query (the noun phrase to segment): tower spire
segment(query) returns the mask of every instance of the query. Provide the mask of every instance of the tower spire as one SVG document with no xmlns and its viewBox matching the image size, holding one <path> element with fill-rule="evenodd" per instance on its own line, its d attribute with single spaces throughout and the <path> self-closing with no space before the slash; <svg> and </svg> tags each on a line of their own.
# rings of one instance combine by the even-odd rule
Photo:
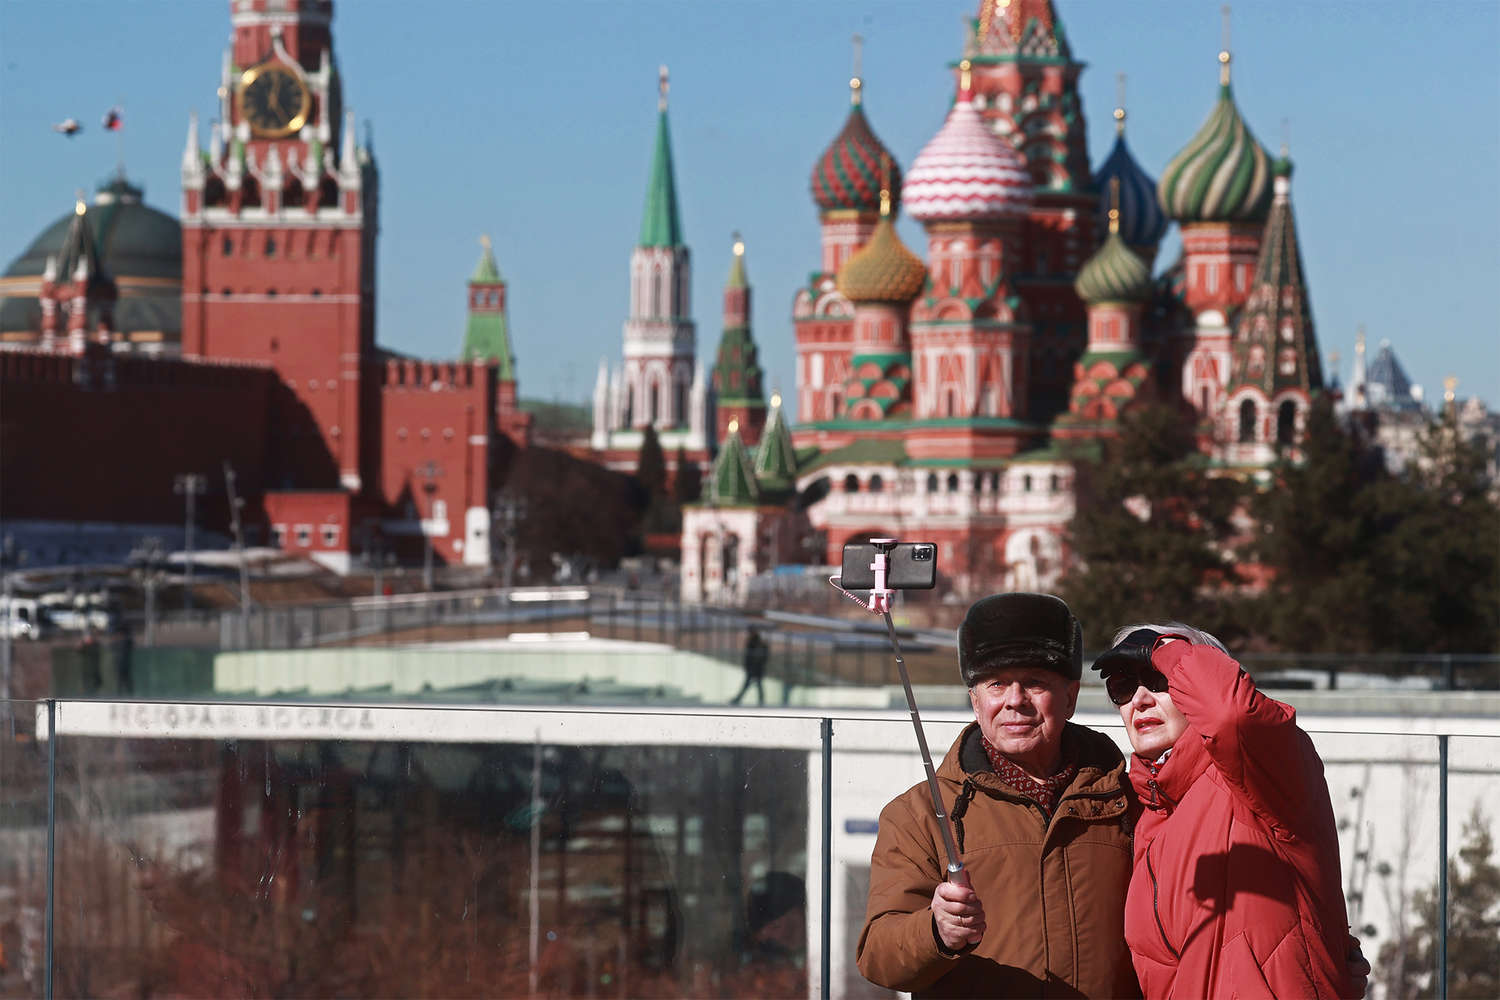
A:
<svg viewBox="0 0 1500 1000">
<path fill-rule="evenodd" d="M 664 64 L 659 66 L 659 73 L 658 86 L 659 90 L 658 107 L 660 112 L 665 112 L 668 106 L 669 82 L 669 71 L 667 66 Z"/>
<path fill-rule="evenodd" d="M 1125 129 L 1125 123 L 1127 115 L 1125 106 L 1126 100 L 1126 75 L 1122 72 L 1116 74 L 1117 90 L 1117 105 L 1112 114 L 1116 123 L 1116 131 L 1118 136 L 1123 136 Z"/>
<path fill-rule="evenodd" d="M 658 126 L 648 187 L 646 205 L 640 233 L 639 247 L 674 247 L 682 245 L 682 241 L 667 115 L 668 69 L 664 64 L 659 70 Z"/>
<path fill-rule="evenodd" d="M 1218 55 L 1218 59 L 1221 65 L 1220 76 L 1221 86 L 1228 87 L 1230 83 L 1231 43 L 1231 6 L 1226 4 L 1221 7 L 1222 25 L 1222 48 Z"/>
<path fill-rule="evenodd" d="M 861 105 L 862 101 L 861 91 L 862 87 L 862 47 L 864 39 L 860 34 L 856 33 L 852 37 L 853 56 L 852 71 L 850 82 L 851 98 L 850 96 L 851 105 L 857 107 Z"/>
</svg>

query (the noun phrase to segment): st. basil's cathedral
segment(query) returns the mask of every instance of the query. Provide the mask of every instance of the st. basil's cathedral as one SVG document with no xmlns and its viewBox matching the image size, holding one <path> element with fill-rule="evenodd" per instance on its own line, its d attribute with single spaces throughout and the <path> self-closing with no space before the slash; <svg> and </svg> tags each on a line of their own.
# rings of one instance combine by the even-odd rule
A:
<svg viewBox="0 0 1500 1000">
<path fill-rule="evenodd" d="M 846 124 L 815 163 L 810 184 L 823 234 L 817 268 L 794 298 L 797 424 L 788 429 L 775 400 L 764 418 L 750 409 L 727 427 L 703 502 L 684 516 L 682 592 L 686 599 L 733 599 L 754 574 L 797 557 L 809 536 L 822 548 L 814 560 L 837 564 L 844 543 L 882 536 L 937 541 L 943 573 L 960 589 L 1048 589 L 1068 560 L 1064 531 L 1075 509 L 1071 444 L 1114 435 L 1122 412 L 1141 400 L 1179 401 L 1205 452 L 1229 474 L 1253 474 L 1296 445 L 1308 408 L 1323 381 L 1290 197 L 1291 162 L 1266 153 L 1241 115 L 1232 92 L 1229 51 L 1219 52 L 1218 96 L 1201 128 L 1154 181 L 1126 146 L 1124 107 L 1116 109 L 1117 141 L 1097 170 L 1090 170 L 1077 61 L 1050 0 L 982 0 L 954 74 L 955 98 L 941 127 L 904 171 L 870 124 L 856 75 Z M 904 244 L 893 224 L 901 207 L 927 231 L 926 262 Z M 1159 246 L 1172 221 L 1182 230 L 1181 258 L 1153 276 Z"/>
</svg>

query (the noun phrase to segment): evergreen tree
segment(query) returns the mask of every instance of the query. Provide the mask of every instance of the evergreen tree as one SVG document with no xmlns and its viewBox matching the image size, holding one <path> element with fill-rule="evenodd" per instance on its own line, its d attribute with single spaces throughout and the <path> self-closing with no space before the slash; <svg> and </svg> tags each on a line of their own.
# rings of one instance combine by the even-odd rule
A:
<svg viewBox="0 0 1500 1000">
<path fill-rule="evenodd" d="M 653 426 L 648 424 L 645 429 L 638 455 L 636 478 L 649 495 L 654 498 L 666 493 L 666 470 L 664 454 L 659 438 Z"/>
<path fill-rule="evenodd" d="M 1253 506 L 1257 529 L 1247 554 L 1268 572 L 1268 586 L 1253 603 L 1255 631 L 1280 648 L 1312 652 L 1487 652 L 1500 648 L 1500 508 L 1489 490 L 1484 441 L 1465 441 L 1450 416 L 1425 432 L 1420 455 L 1400 477 L 1387 474 L 1380 450 L 1370 443 L 1370 427 L 1341 425 L 1326 396 L 1315 402 L 1307 420 L 1301 463 L 1283 462 Z"/>
<path fill-rule="evenodd" d="M 1381 582 L 1389 597 L 1380 620 L 1379 637 L 1383 648 L 1427 652 L 1479 653 L 1500 651 L 1500 508 L 1487 471 L 1488 441 L 1483 437 L 1465 439 L 1451 411 L 1428 427 L 1421 440 L 1418 457 L 1408 468 L 1400 489 L 1384 491 L 1378 499 L 1387 505 L 1393 526 L 1378 551 Z"/>
<path fill-rule="evenodd" d="M 1346 431 L 1334 413 L 1330 396 L 1319 396 L 1309 411 L 1302 442 L 1303 461 L 1284 459 L 1273 469 L 1272 485 L 1256 495 L 1252 508 L 1256 531 L 1247 554 L 1272 574 L 1262 594 L 1253 601 L 1253 623 L 1258 634 L 1281 648 L 1307 652 L 1362 651 L 1374 648 L 1381 610 L 1379 542 L 1399 517 L 1390 508 L 1402 505 L 1391 495 L 1399 488 L 1385 475 L 1383 458 L 1363 433 Z"/>
<path fill-rule="evenodd" d="M 1232 530 L 1231 520 L 1243 490 L 1234 480 L 1212 475 L 1195 442 L 1191 422 L 1169 406 L 1154 404 L 1132 410 L 1122 420 L 1119 438 L 1104 443 L 1102 455 L 1075 461 L 1078 506 L 1068 534 L 1076 561 L 1061 584 L 1061 593 L 1084 624 L 1089 646 L 1102 649 L 1115 628 L 1131 622 L 1160 619 L 1182 620 L 1230 638 L 1238 626 L 1230 593 L 1238 574 L 1225 554 Z"/>
<path fill-rule="evenodd" d="M 1464 840 L 1456 857 L 1447 860 L 1449 914 L 1447 933 L 1448 997 L 1454 1000 L 1489 1000 L 1500 995 L 1500 869 L 1493 856 L 1494 841 L 1488 820 L 1477 801 L 1464 825 Z M 1407 938 L 1388 941 L 1380 949 L 1376 974 L 1393 1000 L 1423 1000 L 1437 996 L 1437 936 L 1440 932 L 1438 917 L 1438 894 L 1436 886 L 1415 893 L 1416 925 Z"/>
<path fill-rule="evenodd" d="M 681 524 L 681 510 L 667 490 L 667 475 L 664 453 L 654 427 L 647 424 L 639 453 L 636 478 L 646 496 L 645 514 L 641 528 L 646 534 L 664 534 L 679 531 Z"/>
<path fill-rule="evenodd" d="M 688 460 L 685 450 L 680 444 L 676 456 L 676 473 L 673 492 L 674 498 L 679 505 L 683 505 L 696 502 L 701 498 L 702 486 L 702 474 L 697 464 Z"/>
</svg>

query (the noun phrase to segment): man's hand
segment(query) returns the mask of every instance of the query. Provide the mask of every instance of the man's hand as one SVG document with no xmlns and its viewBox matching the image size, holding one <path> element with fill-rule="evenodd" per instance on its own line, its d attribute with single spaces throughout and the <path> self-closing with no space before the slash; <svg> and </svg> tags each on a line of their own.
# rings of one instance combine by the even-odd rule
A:
<svg viewBox="0 0 1500 1000">
<path fill-rule="evenodd" d="M 981 940 L 985 930 L 985 918 L 981 902 L 970 886 L 946 881 L 939 883 L 935 889 L 931 905 L 935 927 L 942 942 L 951 951 L 958 951 Z"/>
</svg>

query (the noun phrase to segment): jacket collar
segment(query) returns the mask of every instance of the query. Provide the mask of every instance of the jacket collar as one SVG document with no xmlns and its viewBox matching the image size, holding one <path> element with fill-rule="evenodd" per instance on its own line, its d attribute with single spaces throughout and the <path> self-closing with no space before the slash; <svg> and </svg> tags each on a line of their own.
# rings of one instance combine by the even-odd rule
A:
<svg viewBox="0 0 1500 1000">
<path fill-rule="evenodd" d="M 1138 798 L 1146 808 L 1170 811 L 1185 795 L 1197 779 L 1210 765 L 1211 761 L 1200 732 L 1190 725 L 1177 740 L 1166 760 L 1159 765 L 1133 754 L 1129 776 Z"/>
<path fill-rule="evenodd" d="M 1105 797 L 1117 795 L 1125 783 L 1124 760 L 1111 738 L 1083 726 L 1067 723 L 1063 735 L 1065 755 L 1078 764 L 1078 774 L 1063 796 L 1090 795 Z M 968 780 L 985 789 L 1019 798 L 1019 793 L 1010 790 L 995 774 L 981 742 L 982 735 L 977 722 L 970 722 L 958 736 L 938 768 L 938 777 L 960 784 Z"/>
</svg>

